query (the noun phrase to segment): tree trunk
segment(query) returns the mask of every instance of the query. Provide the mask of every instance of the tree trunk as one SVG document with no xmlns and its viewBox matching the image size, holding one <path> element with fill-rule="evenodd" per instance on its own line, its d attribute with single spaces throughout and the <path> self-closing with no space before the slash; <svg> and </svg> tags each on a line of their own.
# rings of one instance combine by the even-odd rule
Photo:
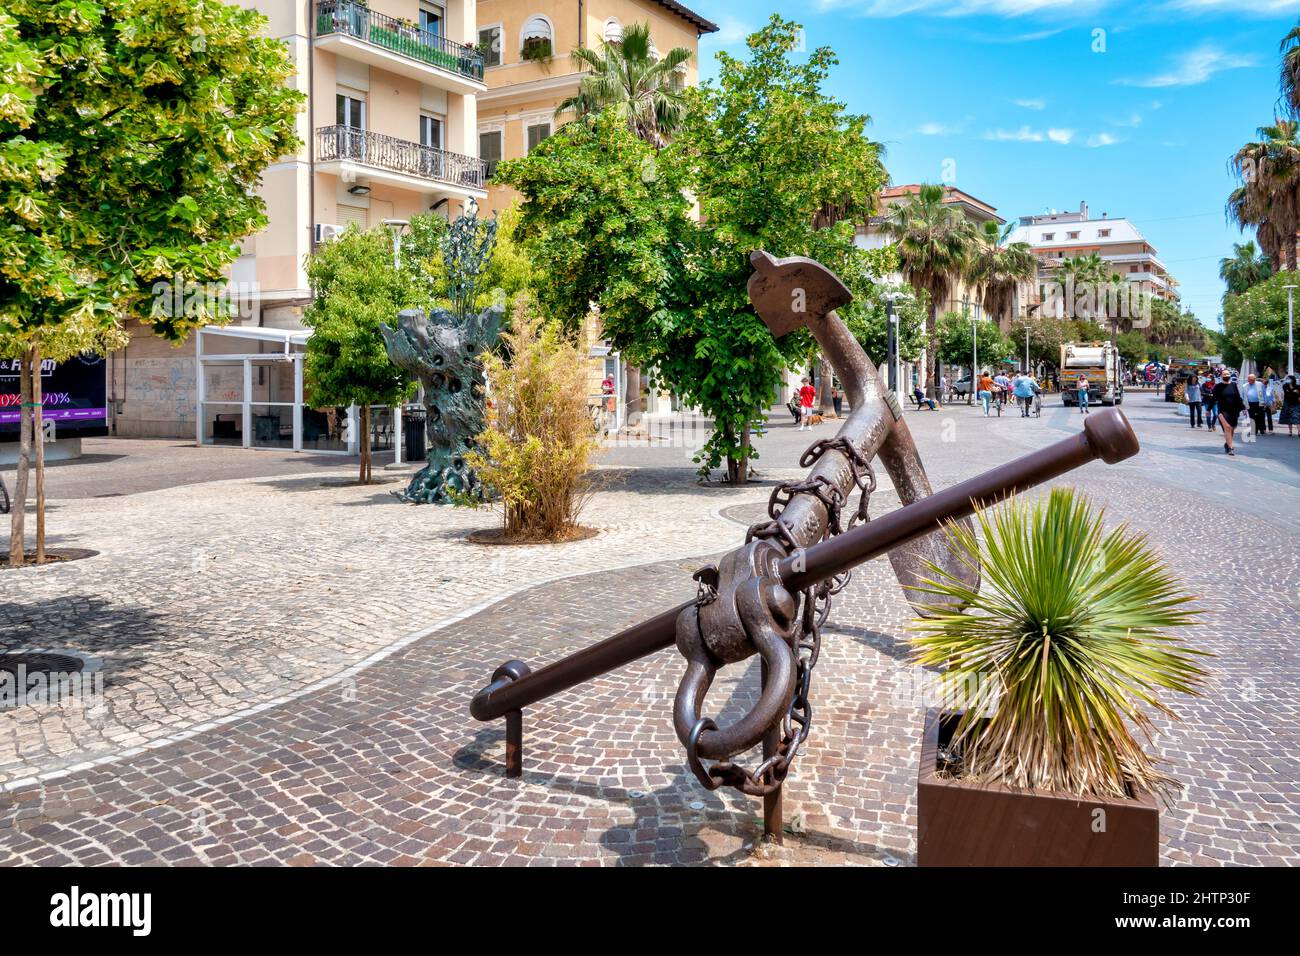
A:
<svg viewBox="0 0 1300 956">
<path fill-rule="evenodd" d="M 742 455 L 737 465 L 735 484 L 742 486 L 748 482 L 748 465 L 750 449 L 750 427 L 747 422 L 743 428 L 741 441 Z"/>
<path fill-rule="evenodd" d="M 835 417 L 831 395 L 831 390 L 833 386 L 833 370 L 825 354 L 819 352 L 818 369 L 818 390 L 817 401 L 819 412 L 823 417 Z"/>
<path fill-rule="evenodd" d="M 641 373 L 639 368 L 627 364 L 624 399 L 626 408 L 626 423 L 630 426 L 637 426 L 641 419 Z"/>
<path fill-rule="evenodd" d="M 45 563 L 45 462 L 43 428 L 43 389 L 40 371 L 41 360 L 39 346 L 33 346 L 31 351 L 32 385 L 33 420 L 32 433 L 35 446 L 36 522 L 36 539 L 35 560 L 38 565 Z"/>
<path fill-rule="evenodd" d="M 939 344 L 937 340 L 937 307 L 932 294 L 930 306 L 927 312 L 926 329 L 927 342 L 925 352 L 925 360 L 922 364 L 919 385 L 928 397 L 935 398 L 940 376 L 937 371 L 939 366 Z M 899 391 L 911 395 L 910 384 L 899 382 Z M 929 378 L 933 372 L 933 379 Z"/>
<path fill-rule="evenodd" d="M 359 483 L 363 485 L 371 484 L 370 410 L 369 404 L 363 404 L 361 408 L 360 433 L 361 448 L 360 457 L 360 468 Z"/>
<path fill-rule="evenodd" d="M 11 510 L 11 533 L 9 563 L 11 567 L 22 566 L 25 558 L 25 510 L 29 479 L 31 453 L 32 395 L 30 348 L 19 362 L 20 396 L 20 439 L 14 492 Z"/>
<path fill-rule="evenodd" d="M 1286 269 L 1290 271 L 1295 271 L 1297 267 L 1297 244 L 1295 239 L 1291 238 L 1286 244 L 1285 250 L 1286 252 Z"/>
</svg>

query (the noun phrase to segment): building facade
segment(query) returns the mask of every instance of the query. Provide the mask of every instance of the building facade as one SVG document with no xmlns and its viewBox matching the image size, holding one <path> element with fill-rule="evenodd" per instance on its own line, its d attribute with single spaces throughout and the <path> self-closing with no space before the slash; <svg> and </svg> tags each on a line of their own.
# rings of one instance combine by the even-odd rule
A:
<svg viewBox="0 0 1300 956">
<path fill-rule="evenodd" d="M 892 208 L 906 201 L 908 197 L 919 192 L 920 183 L 886 187 L 880 194 L 878 214 L 858 226 L 855 241 L 859 247 L 867 249 L 883 248 L 894 242 L 883 226 Z M 1000 226 L 1006 222 L 999 216 L 995 207 L 959 189 L 950 186 L 945 188 L 944 203 L 955 207 L 979 229 L 985 221 L 994 221 Z M 938 314 L 950 311 L 973 312 L 978 310 L 979 292 L 963 277 L 951 285 L 947 300 L 939 305 Z M 883 278 L 888 284 L 905 285 L 902 274 L 896 273 Z"/>
<path fill-rule="evenodd" d="M 1051 213 L 1022 217 L 1008 241 L 1028 243 L 1039 260 L 1038 285 L 1053 282 L 1062 260 L 1096 254 L 1111 267 L 1111 271 L 1145 294 L 1175 303 L 1179 301 L 1178 283 L 1157 255 L 1157 250 L 1128 218 L 1113 218 L 1104 213 L 1098 218 L 1091 218 L 1087 203 L 1083 201 L 1077 211 Z"/>
<path fill-rule="evenodd" d="M 232 0 L 267 16 L 266 33 L 285 42 L 298 68 L 293 84 L 308 97 L 297 123 L 302 148 L 266 169 L 260 191 L 267 204 L 269 226 L 246 241 L 228 276 L 240 316 L 234 326 L 272 331 L 265 335 L 207 337 L 200 363 L 197 336 L 175 348 L 134 326 L 130 346 L 108 357 L 107 390 L 111 434 L 127 437 L 198 437 L 203 441 L 228 441 L 233 420 L 239 443 L 283 448 L 299 445 L 305 428 L 298 421 L 291 446 L 288 409 L 304 398 L 290 347 L 311 297 L 305 264 L 313 249 L 353 223 L 364 230 L 431 211 L 454 219 L 471 201 L 490 214 L 516 199 L 510 190 L 488 184 L 496 161 L 522 156 L 568 117 L 554 117 L 557 105 L 578 91 L 579 74 L 568 51 L 619 37 L 624 24 L 649 23 L 658 49 L 686 46 L 697 53 L 699 37 L 717 27 L 671 0 Z M 340 436 L 340 410 L 308 411 L 308 436 L 329 424 L 327 446 L 341 450 L 356 447 Z M 598 387 L 606 367 L 622 375 L 617 356 L 609 356 L 592 376 Z M 682 69 L 682 83 L 695 83 L 699 72 L 696 57 Z"/>
<path fill-rule="evenodd" d="M 582 73 L 569 54 L 578 46 L 599 50 L 601 40 L 618 42 L 626 25 L 649 24 L 653 46 L 660 51 L 684 46 L 696 55 L 679 70 L 681 85 L 694 85 L 698 79 L 698 39 L 718 27 L 674 0 L 479 0 L 477 42 L 485 52 L 485 78 L 488 89 L 479 95 L 478 148 L 490 171 L 501 159 L 521 158 L 573 115 L 556 115 L 557 106 L 577 93 Z M 488 210 L 499 211 L 518 198 L 509 188 L 489 184 Z"/>
</svg>

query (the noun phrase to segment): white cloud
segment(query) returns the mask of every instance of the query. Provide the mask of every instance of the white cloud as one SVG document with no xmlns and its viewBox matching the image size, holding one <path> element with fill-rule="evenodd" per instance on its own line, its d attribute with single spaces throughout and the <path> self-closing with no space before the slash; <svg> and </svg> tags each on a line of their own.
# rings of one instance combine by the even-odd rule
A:
<svg viewBox="0 0 1300 956">
<path fill-rule="evenodd" d="M 1088 147 L 1093 148 L 1103 147 L 1117 144 L 1123 141 L 1109 133 L 1102 132 L 1093 135 L 1089 137 L 1086 143 Z"/>
<path fill-rule="evenodd" d="M 1027 98 L 1023 99 L 1017 99 L 1013 101 L 1017 106 L 1027 109 L 1038 111 L 1044 109 L 1046 105 L 1045 99 L 1040 98 Z"/>
<path fill-rule="evenodd" d="M 932 121 L 921 124 L 914 132 L 918 135 L 927 136 L 948 136 L 960 134 L 963 130 L 961 126 L 946 124 Z"/>
<path fill-rule="evenodd" d="M 1034 129 L 1027 125 L 1023 125 L 1016 129 L 1010 130 L 999 128 L 986 131 L 982 137 L 987 140 L 1010 142 L 1043 142 L 1048 141 L 1062 145 L 1067 145 L 1073 141 L 1076 133 L 1074 129 L 1056 128 L 1050 128 L 1045 131 Z"/>
<path fill-rule="evenodd" d="M 1014 131 L 999 129 L 988 131 L 983 135 L 985 139 L 1000 141 L 1033 142 L 1042 142 L 1045 138 L 1042 133 L 1032 130 L 1026 125 Z"/>
<path fill-rule="evenodd" d="M 719 28 L 717 32 L 712 34 L 706 34 L 705 39 L 714 44 L 722 46 L 731 46 L 741 44 L 758 29 L 753 24 L 733 16 L 724 14 L 718 17 L 716 21 Z"/>
<path fill-rule="evenodd" d="M 1175 57 L 1169 70 L 1146 78 L 1125 78 L 1115 81 L 1117 84 L 1150 88 L 1160 88 L 1197 85 L 1205 82 L 1217 73 L 1227 70 L 1254 66 L 1257 60 L 1252 56 L 1229 54 L 1209 43 L 1200 47 L 1183 52 Z"/>
</svg>

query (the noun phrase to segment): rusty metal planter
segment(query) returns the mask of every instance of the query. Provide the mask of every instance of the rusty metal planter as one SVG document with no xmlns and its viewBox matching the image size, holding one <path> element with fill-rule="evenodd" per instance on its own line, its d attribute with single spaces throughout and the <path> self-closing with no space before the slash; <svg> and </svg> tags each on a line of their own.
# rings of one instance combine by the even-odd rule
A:
<svg viewBox="0 0 1300 956">
<path fill-rule="evenodd" d="M 918 778 L 917 862 L 919 866 L 1090 866 L 1158 866 L 1159 849 L 1159 809 L 1152 795 L 1144 793 L 1130 800 L 1088 798 L 938 777 L 939 746 L 950 737 L 957 715 L 931 709 L 926 716 Z"/>
</svg>

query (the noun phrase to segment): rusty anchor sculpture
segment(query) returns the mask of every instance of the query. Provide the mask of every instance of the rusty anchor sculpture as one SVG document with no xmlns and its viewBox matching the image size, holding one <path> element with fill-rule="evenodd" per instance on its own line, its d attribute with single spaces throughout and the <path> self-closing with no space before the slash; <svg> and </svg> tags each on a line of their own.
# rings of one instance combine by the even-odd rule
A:
<svg viewBox="0 0 1300 956">
<path fill-rule="evenodd" d="M 896 397 L 882 386 L 875 367 L 834 310 L 851 301 L 849 290 L 826 267 L 805 258 L 776 259 L 757 250 L 748 290 L 754 308 L 777 338 L 806 324 L 834 367 L 853 409 L 835 438 L 816 441 L 802 456 L 800 466 L 811 469 L 804 480 L 780 484 L 770 497 L 767 520 L 750 528 L 743 545 L 696 574 L 698 597 L 534 672 L 518 659 L 503 664 L 471 702 L 471 715 L 481 721 L 506 718 L 506 776 L 522 776 L 522 708 L 674 644 L 688 662 L 674 702 L 673 724 L 693 774 L 709 790 L 727 786 L 764 799 L 764 837 L 781 841 L 783 782 L 811 727 L 810 684 L 832 598 L 846 585 L 851 568 L 887 553 L 899 581 L 914 606 L 924 599 L 916 588 L 931 563 L 977 586 L 978 570 L 963 563 L 949 550 L 944 524 L 968 520 L 973 511 L 1098 459 L 1113 464 L 1137 453 L 1138 441 L 1122 412 L 1112 408 L 1085 421 L 1084 432 L 933 495 Z M 761 661 L 760 697 L 748 714 L 725 728 L 701 712 L 717 670 L 758 654 Z M 870 520 L 867 506 L 876 483 L 871 461 L 877 457 L 886 468 L 904 507 Z M 735 758 L 761 744 L 762 758 L 755 770 L 745 769 Z M 846 526 L 841 515 L 855 487 L 860 499 Z"/>
</svg>

